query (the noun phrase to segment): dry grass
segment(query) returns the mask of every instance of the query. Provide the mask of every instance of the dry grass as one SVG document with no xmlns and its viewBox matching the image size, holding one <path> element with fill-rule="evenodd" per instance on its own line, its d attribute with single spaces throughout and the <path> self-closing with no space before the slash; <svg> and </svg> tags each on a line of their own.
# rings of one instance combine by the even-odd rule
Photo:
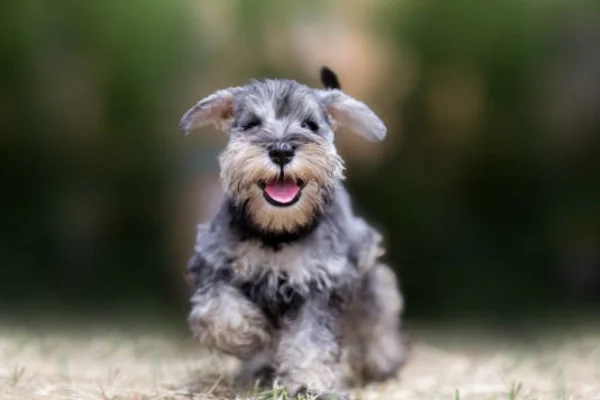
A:
<svg viewBox="0 0 600 400">
<path fill-rule="evenodd" d="M 32 399 L 131 399 L 142 400 L 175 399 L 198 400 L 235 399 L 235 393 L 226 385 L 235 367 L 234 361 L 207 354 L 195 346 L 163 335 L 144 336 L 120 333 L 73 334 L 33 334 L 23 331 L 5 330 L 0 335 L 0 398 L 17 400 Z M 550 399 L 554 400 L 579 399 L 600 400 L 600 334 L 591 333 L 541 339 L 526 345 L 508 341 L 486 340 L 475 342 L 468 336 L 455 336 L 437 331 L 421 334 L 416 332 L 411 359 L 398 380 L 354 390 L 357 399 L 399 399 L 422 400 Z M 270 393 L 262 393 L 262 398 L 269 398 Z"/>
</svg>

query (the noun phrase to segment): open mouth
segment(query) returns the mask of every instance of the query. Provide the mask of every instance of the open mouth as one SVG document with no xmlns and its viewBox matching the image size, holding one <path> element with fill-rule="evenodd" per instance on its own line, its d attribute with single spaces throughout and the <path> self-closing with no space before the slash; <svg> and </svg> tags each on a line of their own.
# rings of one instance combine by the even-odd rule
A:
<svg viewBox="0 0 600 400">
<path fill-rule="evenodd" d="M 304 183 L 300 180 L 286 179 L 278 179 L 267 182 L 261 182 L 259 185 L 263 191 L 263 194 L 266 200 L 272 205 L 282 207 L 291 206 L 299 200 Z"/>
</svg>

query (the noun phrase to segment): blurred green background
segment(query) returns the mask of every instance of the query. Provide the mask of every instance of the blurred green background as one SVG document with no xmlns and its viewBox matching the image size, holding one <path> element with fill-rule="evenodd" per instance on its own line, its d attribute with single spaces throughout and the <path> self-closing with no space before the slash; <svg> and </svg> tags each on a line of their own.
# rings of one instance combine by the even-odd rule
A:
<svg viewBox="0 0 600 400">
<path fill-rule="evenodd" d="M 226 142 L 224 135 L 206 128 L 185 139 L 177 128 L 179 118 L 195 101 L 221 87 L 242 84 L 251 78 L 283 77 L 317 86 L 320 65 L 328 65 L 338 72 L 345 91 L 371 105 L 389 127 L 390 135 L 384 144 L 373 144 L 339 133 L 337 144 L 348 165 L 348 184 L 359 210 L 386 233 L 389 261 L 397 268 L 407 302 L 407 318 L 418 322 L 466 318 L 482 321 L 594 311 L 600 303 L 600 7 L 596 1 L 456 0 L 286 1 L 269 0 L 92 0 L 13 0 L 0 4 L 0 173 L 3 191 L 0 200 L 0 312 L 4 318 L 97 319 L 169 318 L 184 327 L 188 293 L 182 273 L 192 249 L 196 223 L 211 216 L 219 199 L 216 156 Z"/>
</svg>

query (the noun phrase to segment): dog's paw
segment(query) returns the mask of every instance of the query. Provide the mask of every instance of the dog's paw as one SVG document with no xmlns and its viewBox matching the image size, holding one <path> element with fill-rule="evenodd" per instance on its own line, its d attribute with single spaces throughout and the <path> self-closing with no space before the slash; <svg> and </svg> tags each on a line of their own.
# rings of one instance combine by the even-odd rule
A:
<svg viewBox="0 0 600 400">
<path fill-rule="evenodd" d="M 330 389 L 318 389 L 306 385 L 306 384 L 283 379 L 277 379 L 280 385 L 284 387 L 290 396 L 295 399 L 326 400 L 351 400 L 350 394 L 342 390 Z"/>
<path fill-rule="evenodd" d="M 313 397 L 309 397 L 310 399 L 321 400 L 351 400 L 351 396 L 348 393 L 339 391 L 317 392 L 309 392 L 311 391 L 307 392 Z"/>
<path fill-rule="evenodd" d="M 395 378 L 398 374 L 400 370 L 405 363 L 407 355 L 405 346 L 400 339 L 394 335 L 387 335 L 386 339 L 379 342 L 370 343 L 367 347 L 365 353 L 360 361 L 360 368 L 363 382 L 379 382 Z"/>
<path fill-rule="evenodd" d="M 233 288 L 225 287 L 219 292 L 211 296 L 204 295 L 200 298 L 192 297 L 193 308 L 188 319 L 191 330 L 201 343 L 207 346 L 242 359 L 246 359 L 267 346 L 271 339 L 269 322 L 260 309 L 246 299 Z"/>
<path fill-rule="evenodd" d="M 347 392 L 341 391 L 322 391 L 312 390 L 308 389 L 310 390 L 305 390 L 301 393 L 296 394 L 296 398 L 300 397 L 301 399 L 322 400 L 351 400 L 351 396 Z"/>
</svg>

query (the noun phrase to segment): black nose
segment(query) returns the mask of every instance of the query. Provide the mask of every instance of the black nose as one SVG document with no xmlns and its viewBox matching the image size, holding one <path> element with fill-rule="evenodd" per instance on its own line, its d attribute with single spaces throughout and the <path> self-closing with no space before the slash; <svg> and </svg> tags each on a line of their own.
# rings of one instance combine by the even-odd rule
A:
<svg viewBox="0 0 600 400">
<path fill-rule="evenodd" d="M 292 145 L 287 143 L 280 143 L 269 146 L 269 156 L 273 162 L 281 166 L 288 164 L 293 159 L 294 155 L 294 149 Z"/>
</svg>

